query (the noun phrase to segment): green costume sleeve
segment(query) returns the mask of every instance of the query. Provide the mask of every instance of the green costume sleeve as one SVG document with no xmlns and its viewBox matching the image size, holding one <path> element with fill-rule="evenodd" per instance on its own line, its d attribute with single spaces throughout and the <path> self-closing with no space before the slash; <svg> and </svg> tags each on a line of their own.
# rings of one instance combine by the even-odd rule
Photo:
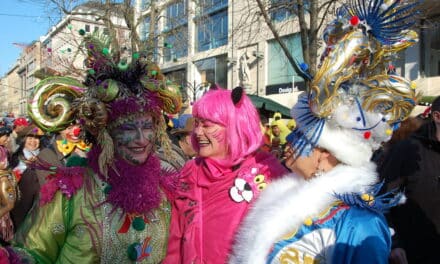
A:
<svg viewBox="0 0 440 264">
<path fill-rule="evenodd" d="M 31 214 L 26 218 L 23 224 L 17 232 L 15 236 L 15 242 L 16 246 L 23 249 L 18 251 L 24 252 L 23 250 L 33 257 L 37 263 L 56 263 L 59 253 L 63 246 L 66 236 L 66 226 L 69 226 L 66 216 L 69 212 L 68 200 L 64 199 L 61 193 L 57 192 L 53 200 L 49 203 L 41 207 L 36 204 Z"/>
<path fill-rule="evenodd" d="M 51 202 L 41 207 L 37 206 L 27 218 L 16 234 L 14 248 L 23 258 L 23 252 L 30 256 L 38 263 L 99 263 L 99 255 L 101 250 L 100 237 L 102 236 L 99 221 L 101 217 L 100 210 L 92 211 L 93 204 L 96 204 L 94 195 L 84 195 L 84 188 L 80 188 L 78 192 L 69 199 L 59 191 Z"/>
</svg>

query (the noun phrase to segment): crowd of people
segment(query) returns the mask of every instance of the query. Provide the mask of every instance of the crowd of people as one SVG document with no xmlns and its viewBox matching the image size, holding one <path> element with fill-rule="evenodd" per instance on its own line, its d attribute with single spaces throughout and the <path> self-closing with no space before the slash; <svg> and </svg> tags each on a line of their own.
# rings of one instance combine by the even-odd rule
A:
<svg viewBox="0 0 440 264">
<path fill-rule="evenodd" d="M 9 118 L 0 126 L 0 263 L 139 263 L 196 264 L 324 263 L 437 263 L 436 250 L 440 244 L 440 96 L 436 98 L 426 116 L 409 117 L 418 100 L 413 85 L 393 72 L 387 72 L 390 52 L 386 47 L 393 45 L 392 52 L 402 50 L 415 42 L 414 36 L 396 14 L 410 10 L 412 6 L 396 4 L 389 6 L 357 1 L 341 8 L 336 19 L 324 30 L 325 49 L 321 57 L 320 66 L 314 76 L 309 75 L 310 88 L 301 95 L 291 110 L 291 118 L 284 120 L 280 113 L 262 117 L 242 88 L 226 89 L 215 85 L 191 106 L 191 113 L 183 113 L 180 92 L 143 53 L 135 52 L 126 57 L 111 49 L 111 42 L 89 35 L 84 36 L 87 69 L 84 80 L 58 76 L 47 77 L 38 84 L 28 107 L 29 117 Z M 366 15 L 384 23 L 381 28 L 370 31 L 364 26 L 370 22 L 356 23 Z"/>
</svg>

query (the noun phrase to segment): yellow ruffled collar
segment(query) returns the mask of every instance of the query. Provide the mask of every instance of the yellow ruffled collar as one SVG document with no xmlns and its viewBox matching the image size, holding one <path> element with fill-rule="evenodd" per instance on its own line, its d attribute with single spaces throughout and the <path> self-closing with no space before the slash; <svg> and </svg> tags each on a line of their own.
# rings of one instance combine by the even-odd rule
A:
<svg viewBox="0 0 440 264">
<path fill-rule="evenodd" d="M 83 141 L 82 140 L 76 143 L 68 141 L 64 139 L 62 140 L 57 140 L 56 143 L 58 151 L 62 153 L 65 157 L 66 156 L 70 154 L 77 148 L 86 152 L 88 152 L 91 148 L 91 144 L 87 144 Z"/>
</svg>

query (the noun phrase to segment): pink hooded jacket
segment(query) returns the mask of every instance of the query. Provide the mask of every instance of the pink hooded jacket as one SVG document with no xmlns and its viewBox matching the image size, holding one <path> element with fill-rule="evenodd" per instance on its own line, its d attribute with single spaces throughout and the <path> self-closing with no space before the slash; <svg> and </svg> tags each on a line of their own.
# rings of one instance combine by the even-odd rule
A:
<svg viewBox="0 0 440 264">
<path fill-rule="evenodd" d="M 258 195 L 272 179 L 283 175 L 288 171 L 271 154 L 264 152 L 258 152 L 246 158 L 240 165 L 229 168 L 212 159 L 206 158 L 199 158 L 189 161 L 181 171 L 179 187 L 172 206 L 172 215 L 167 256 L 164 263 L 169 264 L 210 263 L 221 264 L 227 262 L 237 228 L 251 205 Z"/>
</svg>

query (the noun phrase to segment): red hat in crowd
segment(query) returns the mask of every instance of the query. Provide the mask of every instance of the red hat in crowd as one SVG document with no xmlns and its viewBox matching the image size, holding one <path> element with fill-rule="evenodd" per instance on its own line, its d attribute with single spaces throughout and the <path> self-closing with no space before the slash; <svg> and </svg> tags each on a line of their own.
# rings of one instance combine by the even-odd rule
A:
<svg viewBox="0 0 440 264">
<path fill-rule="evenodd" d="M 15 125 L 13 126 L 28 126 L 29 124 L 27 120 L 23 117 L 20 117 L 15 119 L 13 124 Z"/>
</svg>

